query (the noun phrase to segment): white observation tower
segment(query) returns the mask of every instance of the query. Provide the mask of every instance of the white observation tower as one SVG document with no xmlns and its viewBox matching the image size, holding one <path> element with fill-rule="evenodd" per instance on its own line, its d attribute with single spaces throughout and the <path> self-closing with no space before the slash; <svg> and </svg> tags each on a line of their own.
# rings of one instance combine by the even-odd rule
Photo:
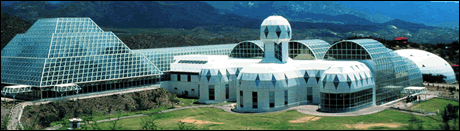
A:
<svg viewBox="0 0 460 131">
<path fill-rule="evenodd" d="M 283 18 L 285 17 L 280 16 L 272 15 L 274 16 L 270 16 L 263 21 L 261 25 L 260 39 L 264 44 L 265 57 L 259 62 L 262 63 L 286 63 L 288 58 L 288 42 L 290 41 L 292 34 L 291 27 L 287 19 Z"/>
</svg>

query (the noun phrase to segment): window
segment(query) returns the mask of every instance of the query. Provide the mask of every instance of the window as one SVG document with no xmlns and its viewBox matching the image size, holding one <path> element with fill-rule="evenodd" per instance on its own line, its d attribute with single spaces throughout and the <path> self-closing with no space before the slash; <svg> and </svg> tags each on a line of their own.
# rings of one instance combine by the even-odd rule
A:
<svg viewBox="0 0 460 131">
<path fill-rule="evenodd" d="M 192 60 L 181 60 L 177 63 L 191 64 L 205 64 L 209 61 Z"/>
<path fill-rule="evenodd" d="M 212 85 L 209 85 L 209 100 L 215 100 L 215 94 L 214 87 L 216 86 Z"/>
<path fill-rule="evenodd" d="M 307 87 L 307 99 L 310 103 L 312 100 L 312 93 L 313 95 L 312 91 L 312 87 Z"/>
<path fill-rule="evenodd" d="M 229 99 L 229 84 L 227 84 L 225 85 L 226 91 L 226 99 Z"/>
<path fill-rule="evenodd" d="M 234 47 L 229 56 L 235 58 L 263 58 L 264 54 L 263 50 L 257 45 L 255 43 L 249 42 L 243 42 Z"/>
<path fill-rule="evenodd" d="M 252 92 L 252 98 L 253 102 L 252 100 L 253 104 L 253 108 L 258 108 L 257 97 L 257 92 Z"/>
<path fill-rule="evenodd" d="M 333 59 L 342 59 L 355 60 L 370 59 L 370 56 L 364 48 L 357 44 L 356 43 L 344 41 L 345 42 L 341 42 L 334 45 L 326 52 L 326 56 Z"/>
<path fill-rule="evenodd" d="M 243 91 L 240 91 L 240 107 L 243 108 Z"/>
<path fill-rule="evenodd" d="M 284 98 L 285 102 L 285 106 L 289 105 L 288 104 L 288 90 L 285 90 L 284 92 L 284 96 L 285 100 Z"/>
<path fill-rule="evenodd" d="M 273 103 L 275 103 L 274 98 L 275 96 L 274 91 L 269 91 L 269 104 L 270 108 L 273 108 L 275 104 Z"/>
<path fill-rule="evenodd" d="M 277 60 L 282 61 L 282 48 L 281 44 L 275 44 L 277 43 L 274 44 L 275 48 L 274 55 L 276 59 L 279 59 Z"/>
</svg>

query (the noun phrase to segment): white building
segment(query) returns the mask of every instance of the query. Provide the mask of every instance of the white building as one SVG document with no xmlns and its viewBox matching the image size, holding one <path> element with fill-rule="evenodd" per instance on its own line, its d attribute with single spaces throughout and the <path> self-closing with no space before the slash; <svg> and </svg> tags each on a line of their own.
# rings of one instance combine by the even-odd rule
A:
<svg viewBox="0 0 460 131">
<path fill-rule="evenodd" d="M 260 40 L 244 41 L 235 46 L 229 55 L 193 55 L 175 56 L 169 72 L 171 81 L 164 81 L 161 86 L 180 95 L 198 98 L 200 103 L 218 103 L 226 101 L 237 101 L 237 107 L 233 110 L 241 112 L 266 112 L 280 110 L 303 104 L 320 104 L 321 110 L 336 112 L 352 111 L 373 105 L 380 105 L 402 97 L 400 93 L 405 87 L 422 84 L 421 72 L 413 62 L 400 56 L 377 41 L 369 39 L 342 41 L 330 45 L 322 40 L 290 40 L 292 33 L 290 24 L 286 19 L 280 16 L 270 16 L 262 22 Z"/>
</svg>

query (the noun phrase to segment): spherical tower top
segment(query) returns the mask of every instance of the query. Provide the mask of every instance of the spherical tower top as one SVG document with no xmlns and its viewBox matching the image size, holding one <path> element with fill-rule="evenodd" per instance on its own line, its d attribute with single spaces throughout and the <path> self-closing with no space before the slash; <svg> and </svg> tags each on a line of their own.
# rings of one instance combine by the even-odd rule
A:
<svg viewBox="0 0 460 131">
<path fill-rule="evenodd" d="M 270 16 L 263 21 L 261 25 L 261 30 L 260 37 L 261 41 L 265 42 L 266 41 L 273 41 L 277 43 L 278 43 L 281 41 L 288 41 L 291 39 L 292 33 L 290 24 L 287 19 L 283 18 L 285 17 L 280 16 L 272 15 L 274 16 Z"/>
</svg>

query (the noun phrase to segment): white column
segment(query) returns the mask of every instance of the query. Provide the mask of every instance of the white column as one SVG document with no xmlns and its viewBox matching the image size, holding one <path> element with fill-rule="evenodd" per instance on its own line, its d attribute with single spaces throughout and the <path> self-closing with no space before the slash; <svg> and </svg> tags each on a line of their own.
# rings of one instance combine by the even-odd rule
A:
<svg viewBox="0 0 460 131">
<path fill-rule="evenodd" d="M 264 58 L 275 58 L 274 55 L 274 49 L 275 45 L 273 41 L 267 41 L 269 42 L 264 42 L 265 50 L 264 52 L 265 56 Z"/>
<path fill-rule="evenodd" d="M 289 42 L 288 44 L 289 41 L 283 41 L 280 43 L 282 48 L 282 54 L 281 52 L 282 57 L 282 61 L 280 62 L 286 63 L 289 57 L 288 54 L 288 46 Z"/>
</svg>

